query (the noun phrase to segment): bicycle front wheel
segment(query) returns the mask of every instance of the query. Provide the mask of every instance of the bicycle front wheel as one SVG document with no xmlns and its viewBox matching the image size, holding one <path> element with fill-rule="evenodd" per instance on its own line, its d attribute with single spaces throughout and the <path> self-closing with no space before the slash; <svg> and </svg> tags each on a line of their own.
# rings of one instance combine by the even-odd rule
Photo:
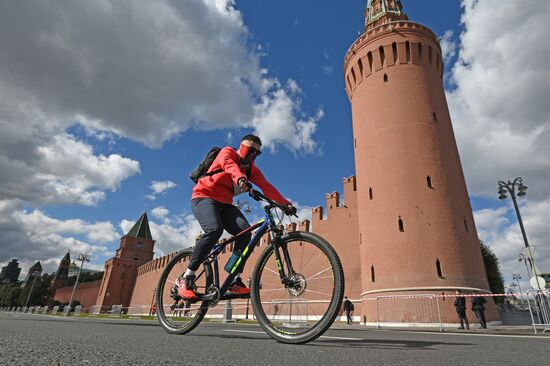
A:
<svg viewBox="0 0 550 366">
<path fill-rule="evenodd" d="M 307 232 L 292 232 L 282 236 L 280 250 L 282 263 L 278 263 L 271 245 L 262 253 L 254 269 L 251 284 L 251 298 L 256 317 L 264 330 L 272 337 L 280 342 L 298 344 L 309 342 L 321 336 L 333 323 L 340 309 L 344 293 L 344 275 L 341 263 L 336 253 L 330 244 L 318 235 Z M 286 285 L 282 283 L 278 269 L 279 265 L 283 267 L 287 276 Z"/>
<path fill-rule="evenodd" d="M 157 288 L 156 299 L 158 319 L 165 330 L 170 333 L 177 334 L 184 334 L 189 332 L 195 328 L 202 320 L 207 312 L 209 304 L 205 301 L 194 301 L 184 300 L 179 297 L 176 281 L 186 270 L 189 259 L 193 252 L 193 248 L 182 251 L 178 253 L 171 259 L 162 273 Z M 213 283 L 213 273 L 210 263 L 204 263 L 197 272 L 195 281 L 197 294 L 202 293 L 206 293 Z"/>
</svg>

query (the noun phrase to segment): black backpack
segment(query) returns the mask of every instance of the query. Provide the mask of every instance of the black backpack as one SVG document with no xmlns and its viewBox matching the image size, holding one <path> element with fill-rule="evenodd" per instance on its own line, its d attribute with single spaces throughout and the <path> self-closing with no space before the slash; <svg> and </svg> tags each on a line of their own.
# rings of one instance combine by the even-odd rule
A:
<svg viewBox="0 0 550 366">
<path fill-rule="evenodd" d="M 204 178 L 202 177 L 211 176 L 223 172 L 222 168 L 208 173 L 208 170 L 214 161 L 221 150 L 221 148 L 215 146 L 210 150 L 196 168 L 190 173 L 190 178 L 194 183 L 198 183 L 199 179 Z"/>
</svg>

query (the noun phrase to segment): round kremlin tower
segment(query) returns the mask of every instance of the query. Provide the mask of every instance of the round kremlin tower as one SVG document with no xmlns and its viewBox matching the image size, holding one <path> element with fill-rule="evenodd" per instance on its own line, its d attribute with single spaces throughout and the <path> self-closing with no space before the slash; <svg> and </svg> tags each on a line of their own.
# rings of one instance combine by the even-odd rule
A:
<svg viewBox="0 0 550 366">
<path fill-rule="evenodd" d="M 402 9 L 401 0 L 369 0 L 366 12 L 365 32 L 353 43 L 345 57 L 345 83 L 352 110 L 357 187 L 357 198 L 361 256 L 363 309 L 369 319 L 376 319 L 376 301 L 367 301 L 380 296 L 425 294 L 448 295 L 459 289 L 466 293 L 490 293 L 467 190 L 444 91 L 443 80 L 444 68 L 441 48 L 434 33 L 423 25 L 410 21 Z M 441 301 L 444 322 L 457 322 L 452 299 L 443 297 Z M 487 300 L 488 320 L 499 320 L 493 301 Z M 396 311 L 395 321 L 414 321 Z"/>
</svg>

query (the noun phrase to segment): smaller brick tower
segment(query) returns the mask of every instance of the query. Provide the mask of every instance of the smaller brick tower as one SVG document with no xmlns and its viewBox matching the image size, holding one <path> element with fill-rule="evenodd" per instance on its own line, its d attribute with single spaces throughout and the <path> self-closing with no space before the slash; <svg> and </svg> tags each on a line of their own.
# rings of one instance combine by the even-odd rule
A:
<svg viewBox="0 0 550 366">
<path fill-rule="evenodd" d="M 147 214 L 144 212 L 131 229 L 121 240 L 120 246 L 114 257 L 106 262 L 104 275 L 96 303 L 104 308 L 109 308 L 113 305 L 129 306 L 134 288 L 137 275 L 137 268 L 153 259 L 155 242 L 152 237 L 149 226 Z"/>
<path fill-rule="evenodd" d="M 66 286 L 68 282 L 68 276 L 70 265 L 70 254 L 68 251 L 61 261 L 55 275 L 50 284 L 49 291 L 49 298 L 53 300 L 55 293 L 58 288 Z"/>
</svg>

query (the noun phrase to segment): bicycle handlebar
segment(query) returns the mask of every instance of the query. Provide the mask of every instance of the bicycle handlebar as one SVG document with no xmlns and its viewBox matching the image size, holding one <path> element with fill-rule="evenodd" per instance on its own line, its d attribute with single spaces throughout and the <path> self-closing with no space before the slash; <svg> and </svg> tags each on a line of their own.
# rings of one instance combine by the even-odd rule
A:
<svg viewBox="0 0 550 366">
<path fill-rule="evenodd" d="M 282 205 L 270 199 L 261 192 L 254 189 L 253 189 L 251 185 L 249 185 L 250 189 L 248 193 L 250 197 L 257 201 L 264 201 L 268 203 L 269 203 L 268 209 L 273 208 L 277 208 L 281 209 L 286 215 L 288 210 L 287 206 L 283 205 Z M 298 217 L 295 213 L 294 216 Z"/>
</svg>

